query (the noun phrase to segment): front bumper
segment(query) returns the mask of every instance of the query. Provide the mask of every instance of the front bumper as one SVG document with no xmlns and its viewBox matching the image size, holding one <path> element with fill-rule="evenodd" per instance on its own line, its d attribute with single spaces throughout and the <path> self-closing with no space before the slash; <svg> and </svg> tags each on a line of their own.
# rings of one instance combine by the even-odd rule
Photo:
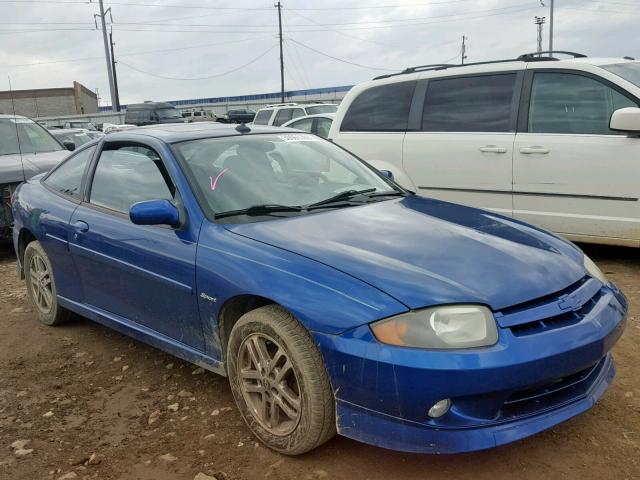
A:
<svg viewBox="0 0 640 480">
<path fill-rule="evenodd" d="M 557 327 L 530 331 L 518 326 L 500 328 L 499 343 L 489 348 L 449 351 L 432 351 L 394 347 L 380 344 L 365 325 L 338 336 L 314 334 L 324 357 L 337 401 L 337 423 L 339 434 L 371 444 L 402 451 L 432 453 L 456 453 L 490 448 L 532 435 L 589 409 L 603 394 L 615 375 L 615 367 L 609 351 L 623 332 L 627 307 L 626 299 L 613 285 L 601 288 L 585 315 L 572 323 L 559 323 Z M 452 402 L 450 410 L 438 419 L 428 418 L 427 411 L 435 402 L 449 397 Z"/>
</svg>

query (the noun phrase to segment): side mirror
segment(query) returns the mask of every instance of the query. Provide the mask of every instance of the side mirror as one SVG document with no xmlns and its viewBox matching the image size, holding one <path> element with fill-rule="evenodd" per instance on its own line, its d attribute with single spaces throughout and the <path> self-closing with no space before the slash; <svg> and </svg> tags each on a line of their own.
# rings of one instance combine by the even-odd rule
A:
<svg viewBox="0 0 640 480">
<path fill-rule="evenodd" d="M 63 141 L 63 146 L 69 151 L 74 151 L 76 147 L 75 143 L 73 141 L 65 140 L 67 141 Z"/>
<path fill-rule="evenodd" d="M 393 173 L 389 170 L 380 170 L 380 174 L 381 173 L 386 177 L 391 180 L 395 179 L 394 178 Z"/>
<path fill-rule="evenodd" d="M 631 133 L 640 133 L 640 108 L 632 107 L 619 109 L 613 112 L 610 122 L 610 129 L 612 130 Z"/>
<path fill-rule="evenodd" d="M 180 215 L 178 209 L 168 200 L 164 199 L 162 200 L 154 200 L 139 202 L 131 206 L 129 214 L 130 220 L 137 225 L 168 225 L 177 229 L 180 225 Z"/>
</svg>

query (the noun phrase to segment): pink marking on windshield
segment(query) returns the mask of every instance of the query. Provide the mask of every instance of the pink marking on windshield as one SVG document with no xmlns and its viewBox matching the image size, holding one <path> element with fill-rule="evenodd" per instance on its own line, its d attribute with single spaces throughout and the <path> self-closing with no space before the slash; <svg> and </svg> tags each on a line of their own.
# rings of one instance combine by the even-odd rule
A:
<svg viewBox="0 0 640 480">
<path fill-rule="evenodd" d="M 229 169 L 228 168 L 224 168 L 216 177 L 214 180 L 213 177 L 209 176 L 210 182 L 210 187 L 213 192 L 216 188 L 220 179 L 224 176 Z"/>
</svg>

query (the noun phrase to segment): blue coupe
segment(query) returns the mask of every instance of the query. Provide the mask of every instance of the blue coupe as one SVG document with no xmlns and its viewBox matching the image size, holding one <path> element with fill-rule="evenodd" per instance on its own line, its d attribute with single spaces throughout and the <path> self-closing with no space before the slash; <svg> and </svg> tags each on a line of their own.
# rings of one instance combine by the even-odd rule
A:
<svg viewBox="0 0 640 480">
<path fill-rule="evenodd" d="M 504 216 L 414 195 L 340 147 L 316 136 L 288 129 L 199 123 L 154 126 L 112 134 L 78 150 L 55 170 L 24 183 L 14 195 L 14 244 L 30 298 L 41 322 L 55 326 L 77 313 L 227 377 L 239 409 L 251 431 L 270 448 L 286 454 L 299 454 L 317 447 L 337 433 L 377 446 L 412 452 L 449 453 L 490 448 L 532 435 L 591 408 L 611 383 L 615 370 L 610 350 L 622 333 L 628 304 L 624 296 L 577 247 L 545 231 Z"/>
</svg>

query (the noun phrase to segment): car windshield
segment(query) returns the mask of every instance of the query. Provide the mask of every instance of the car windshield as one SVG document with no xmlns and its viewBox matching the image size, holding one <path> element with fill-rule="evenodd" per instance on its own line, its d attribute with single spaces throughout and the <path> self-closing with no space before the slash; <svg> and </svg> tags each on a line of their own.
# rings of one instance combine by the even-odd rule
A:
<svg viewBox="0 0 640 480">
<path fill-rule="evenodd" d="M 640 87 L 640 62 L 626 62 L 624 63 L 620 63 L 607 65 L 603 65 L 602 68 Z"/>
<path fill-rule="evenodd" d="M 333 113 L 337 112 L 337 105 L 317 105 L 319 106 L 306 107 L 307 114 L 310 115 L 325 113 Z"/>
<path fill-rule="evenodd" d="M 34 122 L 25 118 L 5 118 L 0 120 L 0 155 L 5 155 L 23 153 L 42 153 L 63 150 L 63 147 L 50 135 L 46 129 Z M 16 134 L 16 130 L 19 136 L 19 143 Z"/>
<path fill-rule="evenodd" d="M 200 197 L 205 204 L 205 209 L 215 215 L 257 206 L 304 207 L 340 196 L 341 206 L 348 206 L 349 194 L 361 192 L 379 197 L 387 193 L 400 194 L 391 184 L 365 164 L 341 148 L 314 135 L 299 133 L 282 133 L 202 139 L 179 143 L 174 146 L 191 174 Z"/>
<path fill-rule="evenodd" d="M 182 118 L 182 114 L 176 109 L 172 108 L 162 108 L 164 109 L 159 109 L 156 111 L 159 119 L 167 119 Z"/>
</svg>

